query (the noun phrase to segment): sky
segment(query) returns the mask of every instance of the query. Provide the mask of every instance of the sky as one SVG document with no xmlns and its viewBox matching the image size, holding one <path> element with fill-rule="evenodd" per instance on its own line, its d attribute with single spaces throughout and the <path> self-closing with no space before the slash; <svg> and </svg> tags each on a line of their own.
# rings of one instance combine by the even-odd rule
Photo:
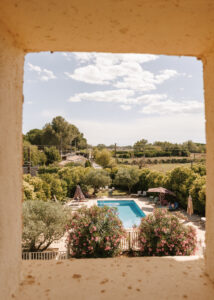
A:
<svg viewBox="0 0 214 300">
<path fill-rule="evenodd" d="M 181 143 L 188 140 L 205 143 L 205 129 L 202 63 L 193 57 L 183 57 L 145 54 L 124 54 L 71 52 L 67 53 L 63 52 L 42 52 L 27 54 L 25 59 L 24 78 L 23 133 L 35 128 L 42 128 L 56 116 L 61 116 L 71 123 L 77 126 L 87 139 L 88 143 L 94 145 L 101 143 L 108 145 L 115 143 L 119 145 L 131 145 L 143 138 L 150 142 L 159 141 L 167 141 Z"/>
</svg>

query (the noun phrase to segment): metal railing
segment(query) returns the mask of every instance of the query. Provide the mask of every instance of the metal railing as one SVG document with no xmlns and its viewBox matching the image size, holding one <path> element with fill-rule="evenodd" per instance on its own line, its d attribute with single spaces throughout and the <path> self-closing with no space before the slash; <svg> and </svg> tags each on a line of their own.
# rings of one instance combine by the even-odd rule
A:
<svg viewBox="0 0 214 300">
<path fill-rule="evenodd" d="M 56 251 L 58 252 L 52 251 L 48 251 L 44 252 L 22 252 L 22 259 L 25 260 L 59 260 L 64 260 L 68 258 L 68 254 L 67 251 Z"/>
<path fill-rule="evenodd" d="M 128 231 L 127 229 L 127 236 L 121 239 L 120 246 L 122 251 L 126 251 L 133 250 L 138 251 L 140 249 L 139 240 L 139 232 L 137 231 Z"/>
</svg>

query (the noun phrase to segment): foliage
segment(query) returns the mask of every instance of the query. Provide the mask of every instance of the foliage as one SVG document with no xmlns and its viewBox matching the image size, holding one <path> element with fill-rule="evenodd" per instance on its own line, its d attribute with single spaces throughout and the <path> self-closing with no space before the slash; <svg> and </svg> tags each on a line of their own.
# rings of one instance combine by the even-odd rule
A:
<svg viewBox="0 0 214 300">
<path fill-rule="evenodd" d="M 33 145 L 41 145 L 42 131 L 41 129 L 33 129 L 28 132 L 27 133 L 25 136 L 25 140 L 29 142 Z"/>
<path fill-rule="evenodd" d="M 40 177 L 45 183 L 49 185 L 50 193 L 50 197 L 51 199 L 55 199 L 55 198 L 60 201 L 66 200 L 65 199 L 67 195 L 67 184 L 65 180 L 60 179 L 58 175 L 54 174 L 41 174 Z"/>
<path fill-rule="evenodd" d="M 138 169 L 133 167 L 130 168 L 126 167 L 128 168 L 123 167 L 125 168 L 120 168 L 117 173 L 114 180 L 114 184 L 118 187 L 125 188 L 123 189 L 128 189 L 129 193 L 130 193 L 133 186 L 138 182 L 139 178 L 139 173 Z"/>
<path fill-rule="evenodd" d="M 30 158 L 31 164 L 32 166 L 43 165 L 46 163 L 46 158 L 45 154 L 41 151 L 38 150 L 37 146 L 32 145 L 27 141 L 23 141 L 23 158 L 24 164 L 28 163 L 29 159 L 28 154 L 29 156 L 29 149 L 30 151 Z"/>
<path fill-rule="evenodd" d="M 147 178 L 146 179 L 148 183 L 148 187 L 151 188 L 159 187 L 163 185 L 164 180 L 164 176 L 163 173 L 156 171 L 151 171 L 147 174 Z"/>
<path fill-rule="evenodd" d="M 34 201 L 25 201 L 23 204 L 23 225 L 22 246 L 25 252 L 26 251 L 34 252 L 39 251 L 44 251 L 50 246 L 53 241 L 58 240 L 64 235 L 67 222 L 67 213 L 60 204 L 36 200 Z"/>
<path fill-rule="evenodd" d="M 176 197 L 180 205 L 181 206 L 186 209 L 187 205 L 187 201 L 189 194 L 190 188 L 191 188 L 194 181 L 197 177 L 197 175 L 192 169 L 183 167 L 179 167 L 172 170 L 173 171 L 167 173 L 165 180 L 165 187 L 172 191 L 176 193 Z"/>
<path fill-rule="evenodd" d="M 105 168 L 109 166 L 110 165 L 112 156 L 111 157 L 111 152 L 105 149 L 96 152 L 95 161 L 95 162 Z"/>
<path fill-rule="evenodd" d="M 23 176 L 24 182 L 23 186 L 24 196 L 24 200 L 43 200 L 45 201 L 51 198 L 50 188 L 48 184 L 40 178 L 38 177 L 33 177 L 29 174 Z"/>
<path fill-rule="evenodd" d="M 111 184 L 111 180 L 109 175 L 106 171 L 98 169 L 92 169 L 86 174 L 85 179 L 85 184 L 94 188 L 94 194 L 97 193 L 98 189 L 101 187 L 109 186 Z"/>
<path fill-rule="evenodd" d="M 91 163 L 90 160 L 86 160 L 85 164 L 85 168 L 93 166 L 92 165 Z"/>
<path fill-rule="evenodd" d="M 83 191 L 87 190 L 86 186 L 85 185 L 85 177 L 87 173 L 88 173 L 90 169 L 89 168 L 85 168 L 80 166 L 71 168 L 66 166 L 66 167 L 60 169 L 58 173 L 60 179 L 65 181 L 67 184 L 67 197 L 73 197 L 75 190 L 77 185 L 81 185 L 81 187 L 83 190 Z"/>
<path fill-rule="evenodd" d="M 117 216 L 115 208 L 93 206 L 89 208 L 81 208 L 76 212 L 73 215 L 69 226 L 71 230 L 70 235 L 71 255 L 78 258 L 85 257 L 110 257 L 118 255 L 120 252 L 120 238 L 124 235 L 124 231 L 120 220 Z"/>
<path fill-rule="evenodd" d="M 68 122 L 60 116 L 56 116 L 58 117 L 53 118 L 52 122 L 45 125 L 42 130 L 38 129 L 33 129 L 28 132 L 24 137 L 24 139 L 34 145 L 50 145 L 61 147 L 65 149 L 69 147 L 74 146 L 80 149 L 85 149 L 87 146 L 87 142 L 76 126 Z"/>
<path fill-rule="evenodd" d="M 136 142 L 133 147 L 135 151 L 140 152 L 140 151 L 144 151 L 148 142 L 146 139 L 141 139 L 141 140 Z"/>
<path fill-rule="evenodd" d="M 34 187 L 28 182 L 24 180 L 23 181 L 23 194 L 24 200 L 30 200 L 28 199 L 34 200 L 36 197 L 34 190 Z"/>
<path fill-rule="evenodd" d="M 151 214 L 144 218 L 142 218 L 140 226 L 139 225 L 140 232 L 139 236 L 140 250 L 142 256 L 158 256 L 191 255 L 195 253 L 197 240 L 196 239 L 196 232 L 194 228 L 190 226 L 185 226 L 179 222 L 179 219 L 175 216 L 167 212 L 166 210 L 156 209 L 153 214 Z"/>
<path fill-rule="evenodd" d="M 86 141 L 83 137 L 83 136 L 79 131 L 77 127 L 70 123 L 60 116 L 56 116 L 58 117 L 53 118 L 52 122 L 45 125 L 43 129 L 42 140 L 42 144 L 45 145 L 57 145 L 60 147 L 65 148 L 69 145 L 76 145 L 78 148 L 78 144 L 84 139 L 86 143 Z"/>
<path fill-rule="evenodd" d="M 192 170 L 196 173 L 197 173 L 202 176 L 206 175 L 206 168 L 205 164 L 195 164 L 192 166 Z"/>
<path fill-rule="evenodd" d="M 148 176 L 151 172 L 150 170 L 145 168 L 146 169 L 142 169 L 140 173 L 139 180 L 137 188 L 137 190 L 146 191 L 150 188 L 148 180 Z"/>
<path fill-rule="evenodd" d="M 198 212 L 200 214 L 205 215 L 205 211 L 206 193 L 206 177 L 204 176 L 197 176 L 197 177 L 194 181 L 190 190 L 190 195 L 192 196 L 194 211 Z"/>
<path fill-rule="evenodd" d="M 46 156 L 47 160 L 46 164 L 48 165 L 61 160 L 61 157 L 59 151 L 55 146 L 50 146 L 52 147 L 46 147 L 44 148 L 44 152 Z"/>
<path fill-rule="evenodd" d="M 61 167 L 58 167 L 54 165 L 51 165 L 47 166 L 43 166 L 39 167 L 38 172 L 40 174 L 41 174 L 50 173 L 48 174 L 58 173 L 58 172 L 60 168 Z"/>
</svg>

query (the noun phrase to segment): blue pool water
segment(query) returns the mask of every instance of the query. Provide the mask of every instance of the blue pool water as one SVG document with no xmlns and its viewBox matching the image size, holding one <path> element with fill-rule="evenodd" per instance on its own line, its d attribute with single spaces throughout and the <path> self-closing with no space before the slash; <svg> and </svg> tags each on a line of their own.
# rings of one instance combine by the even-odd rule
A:
<svg viewBox="0 0 214 300">
<path fill-rule="evenodd" d="M 140 224 L 141 218 L 146 216 L 145 214 L 133 200 L 128 201 L 128 200 L 109 200 L 101 201 L 103 200 L 99 201 L 96 202 L 98 202 L 98 206 L 100 207 L 104 206 L 117 207 L 119 215 L 119 217 L 123 223 L 123 226 L 126 228 L 130 228 L 134 225 L 138 225 L 137 226 Z"/>
</svg>

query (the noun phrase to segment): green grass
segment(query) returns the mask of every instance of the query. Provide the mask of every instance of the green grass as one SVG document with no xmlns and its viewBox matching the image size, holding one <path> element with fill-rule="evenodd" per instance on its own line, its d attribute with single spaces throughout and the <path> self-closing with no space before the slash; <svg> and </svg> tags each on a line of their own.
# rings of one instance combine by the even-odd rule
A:
<svg viewBox="0 0 214 300">
<path fill-rule="evenodd" d="M 113 191 L 112 196 L 112 197 L 123 196 L 127 196 L 127 192 L 116 189 L 116 190 Z M 104 196 L 108 197 L 108 191 L 100 191 L 97 193 L 97 197 L 99 198 Z"/>
</svg>

